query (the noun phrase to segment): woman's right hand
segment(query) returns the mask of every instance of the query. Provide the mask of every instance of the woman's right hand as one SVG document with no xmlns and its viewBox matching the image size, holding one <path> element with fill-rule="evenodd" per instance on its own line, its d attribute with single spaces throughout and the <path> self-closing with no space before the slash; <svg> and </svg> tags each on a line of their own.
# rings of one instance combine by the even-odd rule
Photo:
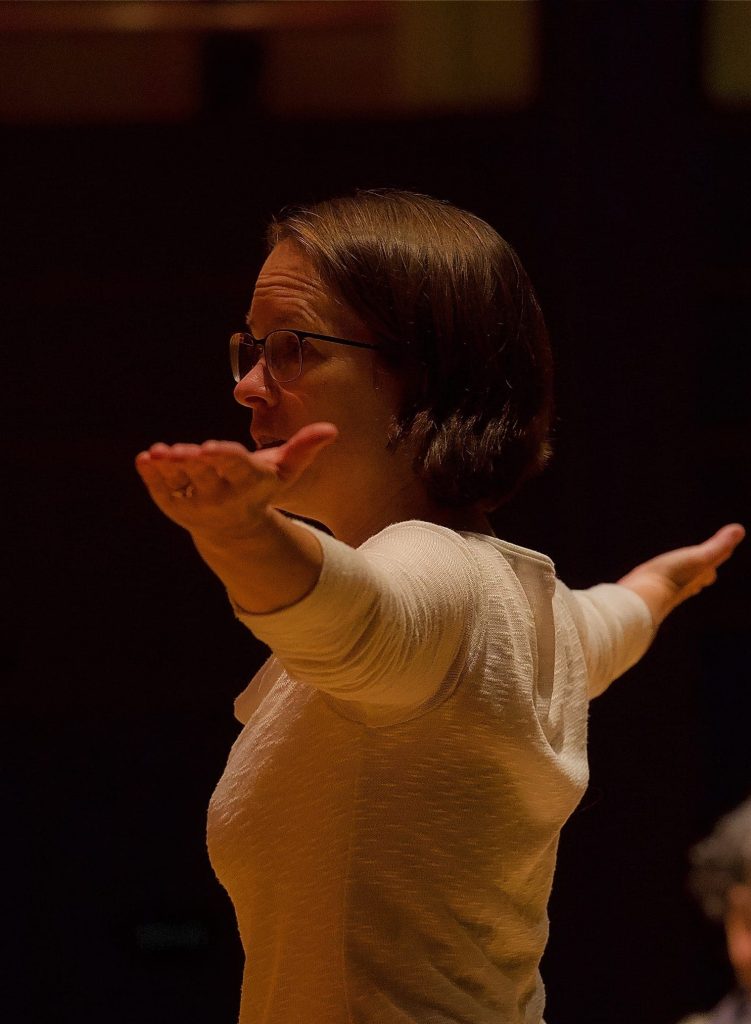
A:
<svg viewBox="0 0 751 1024">
<path fill-rule="evenodd" d="M 322 450 L 337 439 L 337 429 L 332 423 L 314 423 L 304 427 L 279 447 L 252 452 L 237 442 L 209 440 L 201 444 L 155 444 L 136 457 L 136 468 L 157 507 L 174 522 L 188 530 L 194 537 L 209 540 L 214 544 L 241 539 L 254 532 L 268 509 L 281 503 L 286 490 L 300 478 Z"/>
</svg>

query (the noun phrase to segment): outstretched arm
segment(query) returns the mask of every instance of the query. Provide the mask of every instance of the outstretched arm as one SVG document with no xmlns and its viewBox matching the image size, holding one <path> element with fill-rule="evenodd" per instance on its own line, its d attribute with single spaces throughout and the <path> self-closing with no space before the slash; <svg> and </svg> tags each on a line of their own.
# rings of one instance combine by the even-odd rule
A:
<svg viewBox="0 0 751 1024">
<path fill-rule="evenodd" d="M 137 456 L 136 466 L 155 503 L 167 517 L 190 532 L 199 554 L 224 584 L 236 604 L 249 612 L 266 613 L 291 605 L 313 590 L 321 570 L 322 552 L 313 533 L 283 516 L 274 506 L 283 506 L 285 492 L 313 462 L 321 450 L 336 439 L 337 429 L 330 423 L 315 423 L 300 429 L 285 445 L 252 453 L 236 442 L 208 441 L 203 444 L 154 445 Z"/>
<path fill-rule="evenodd" d="M 659 625 L 672 610 L 688 598 L 697 594 L 716 580 L 718 567 L 729 559 L 736 547 L 746 534 L 741 524 L 730 524 L 723 527 L 703 543 L 669 551 L 655 557 L 639 565 L 617 582 L 638 594 L 649 607 L 655 627 Z"/>
<path fill-rule="evenodd" d="M 718 566 L 728 559 L 746 533 L 741 525 L 733 524 L 724 527 L 703 543 L 663 553 L 636 567 L 615 584 L 600 584 L 589 589 L 573 591 L 570 607 L 582 640 L 588 676 L 588 696 L 593 698 L 604 692 L 610 684 L 638 661 L 649 647 L 657 628 L 673 608 L 715 581 Z"/>
<path fill-rule="evenodd" d="M 169 518 L 189 531 L 200 554 L 226 586 L 239 619 L 270 647 L 292 676 L 354 706 L 370 721 L 395 721 L 438 695 L 441 687 L 455 681 L 449 672 L 472 621 L 475 599 L 476 567 L 463 541 L 448 529 L 424 523 L 403 524 L 398 538 L 384 536 L 382 544 L 373 544 L 367 554 L 292 521 L 275 509 L 285 506 L 285 494 L 326 445 L 336 438 L 336 427 L 319 423 L 303 428 L 284 445 L 254 453 L 233 442 L 207 442 L 202 445 L 155 445 L 138 456 L 136 465 L 155 503 Z"/>
</svg>

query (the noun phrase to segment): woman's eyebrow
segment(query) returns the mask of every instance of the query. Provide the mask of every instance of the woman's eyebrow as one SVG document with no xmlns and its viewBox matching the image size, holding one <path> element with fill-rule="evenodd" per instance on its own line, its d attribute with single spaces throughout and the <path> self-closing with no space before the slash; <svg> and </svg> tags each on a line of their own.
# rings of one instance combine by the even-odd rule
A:
<svg viewBox="0 0 751 1024">
<path fill-rule="evenodd" d="M 278 322 L 276 325 L 272 325 L 272 330 L 286 329 L 299 331 L 305 333 L 309 328 L 300 325 L 292 318 L 286 316 L 282 317 L 281 316 L 276 318 Z M 245 315 L 245 323 L 251 335 L 255 337 L 252 327 L 252 321 L 250 311 Z M 319 329 L 321 325 L 317 324 L 310 328 L 312 334 L 322 333 Z"/>
</svg>

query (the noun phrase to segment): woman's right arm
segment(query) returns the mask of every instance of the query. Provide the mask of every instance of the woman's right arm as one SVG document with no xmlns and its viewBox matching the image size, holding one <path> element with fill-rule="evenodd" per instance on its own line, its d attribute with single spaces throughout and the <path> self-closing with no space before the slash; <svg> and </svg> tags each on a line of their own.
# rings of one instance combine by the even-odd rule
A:
<svg viewBox="0 0 751 1024">
<path fill-rule="evenodd" d="M 337 437 L 332 424 L 314 424 L 304 428 L 282 447 L 253 453 L 235 442 L 208 441 L 203 444 L 154 445 L 136 458 L 136 467 L 155 503 L 167 517 L 190 532 L 199 554 L 224 584 L 236 604 L 248 612 L 267 613 L 294 604 L 313 589 L 321 570 L 322 552 L 315 536 L 273 508 L 282 501 L 285 490 L 294 483 L 314 460 L 320 451 Z"/>
<path fill-rule="evenodd" d="M 283 503 L 284 489 L 300 476 L 322 448 L 337 436 L 332 425 L 319 424 L 304 428 L 284 446 L 255 454 L 232 442 L 208 442 L 203 445 L 157 445 L 137 458 L 137 467 L 158 507 L 171 519 L 189 531 L 201 556 L 224 584 L 238 616 L 276 654 L 294 676 L 341 699 L 394 708 L 415 708 L 438 694 L 474 616 L 476 573 L 464 543 L 450 530 L 425 524 L 402 525 L 396 542 L 364 553 L 285 517 L 272 506 Z M 188 498 L 174 493 L 189 487 Z"/>
<path fill-rule="evenodd" d="M 237 617 L 273 651 L 293 677 L 343 701 L 381 709 L 383 713 L 413 710 L 450 689 L 458 656 L 474 631 L 478 600 L 478 569 L 465 540 L 449 529 L 428 523 L 409 521 L 390 526 L 358 550 L 309 527 L 300 527 L 316 534 L 323 551 L 323 566 L 318 582 L 310 594 L 288 608 L 266 615 L 248 614 L 236 606 Z"/>
</svg>

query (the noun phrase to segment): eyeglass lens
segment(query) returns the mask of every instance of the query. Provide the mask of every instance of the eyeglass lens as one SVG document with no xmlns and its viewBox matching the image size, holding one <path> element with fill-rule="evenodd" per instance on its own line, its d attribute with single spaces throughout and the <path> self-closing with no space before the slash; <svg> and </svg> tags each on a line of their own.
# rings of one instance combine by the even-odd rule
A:
<svg viewBox="0 0 751 1024">
<path fill-rule="evenodd" d="M 269 372 L 273 379 L 281 383 L 288 382 L 295 379 L 300 375 L 302 366 L 302 354 L 300 341 L 295 334 L 282 330 L 269 333 L 263 346 L 252 343 L 248 335 L 237 335 L 232 337 L 235 345 L 233 364 L 233 374 L 239 381 L 255 367 L 263 352 Z"/>
</svg>

